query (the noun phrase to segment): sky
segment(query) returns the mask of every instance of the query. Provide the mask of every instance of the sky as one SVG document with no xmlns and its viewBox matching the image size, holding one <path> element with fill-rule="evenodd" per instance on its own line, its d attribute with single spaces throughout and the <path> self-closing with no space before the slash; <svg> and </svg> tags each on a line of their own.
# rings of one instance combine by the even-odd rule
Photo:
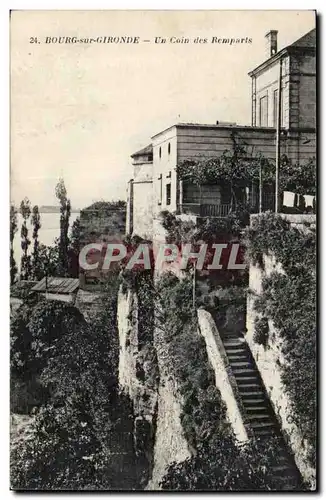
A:
<svg viewBox="0 0 326 500">
<path fill-rule="evenodd" d="M 11 15 L 11 199 L 17 205 L 26 195 L 34 205 L 58 205 L 55 195 L 55 186 L 59 178 L 63 176 L 73 207 L 82 208 L 97 200 L 112 200 L 125 199 L 127 181 L 133 176 L 130 155 L 151 142 L 150 137 L 173 124 L 180 122 L 214 123 L 218 120 L 250 125 L 251 113 L 250 102 L 251 80 L 247 73 L 265 60 L 265 34 L 272 29 L 278 30 L 278 49 L 288 45 L 315 27 L 315 15 L 313 11 L 14 11 Z M 137 44 L 45 44 L 46 37 L 75 36 L 79 38 L 106 36 L 129 36 L 151 41 Z M 207 38 L 209 42 L 214 37 L 252 38 L 252 43 L 226 45 L 209 43 L 193 44 L 195 37 Z M 169 43 L 169 37 L 184 37 L 190 39 L 190 43 Z M 167 43 L 154 43 L 154 37 L 167 37 Z M 31 37 L 37 37 L 38 43 L 30 43 Z"/>
</svg>

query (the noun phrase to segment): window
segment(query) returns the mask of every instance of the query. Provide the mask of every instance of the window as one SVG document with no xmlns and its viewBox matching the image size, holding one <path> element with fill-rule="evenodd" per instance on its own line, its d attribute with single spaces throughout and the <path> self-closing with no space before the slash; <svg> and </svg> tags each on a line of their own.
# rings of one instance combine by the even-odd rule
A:
<svg viewBox="0 0 326 500">
<path fill-rule="evenodd" d="M 273 126 L 276 127 L 277 127 L 278 106 L 278 90 L 274 90 L 273 97 Z M 281 126 L 283 126 L 283 91 L 281 94 Z"/>
<path fill-rule="evenodd" d="M 277 125 L 278 106 L 278 90 L 274 90 L 273 95 L 273 126 L 276 127 Z"/>
<path fill-rule="evenodd" d="M 259 125 L 263 127 L 264 127 L 268 126 L 267 101 L 267 96 L 263 96 L 265 97 L 260 98 L 259 103 Z"/>
<path fill-rule="evenodd" d="M 153 155 L 151 152 L 148 156 L 148 161 L 151 162 L 153 161 Z"/>
<path fill-rule="evenodd" d="M 159 158 L 161 158 L 162 151 L 161 150 L 161 146 L 159 149 Z"/>
<path fill-rule="evenodd" d="M 161 205 L 162 203 L 162 174 L 160 174 L 158 178 L 159 182 L 159 193 L 158 204 Z"/>
<path fill-rule="evenodd" d="M 170 205 L 171 203 L 171 183 L 167 183 L 169 184 L 166 184 L 166 205 Z"/>
<path fill-rule="evenodd" d="M 171 146 L 169 142 L 168 144 L 168 154 L 170 155 L 171 150 Z"/>
</svg>

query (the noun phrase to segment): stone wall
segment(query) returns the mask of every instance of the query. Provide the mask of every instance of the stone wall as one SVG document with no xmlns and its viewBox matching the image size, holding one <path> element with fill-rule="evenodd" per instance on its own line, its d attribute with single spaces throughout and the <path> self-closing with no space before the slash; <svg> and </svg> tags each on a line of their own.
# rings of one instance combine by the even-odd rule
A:
<svg viewBox="0 0 326 500">
<path fill-rule="evenodd" d="M 214 370 L 215 374 L 216 386 L 220 391 L 222 399 L 226 405 L 227 411 L 227 416 L 236 437 L 240 442 L 244 442 L 248 440 L 248 436 L 242 416 L 243 409 L 241 407 L 241 402 L 236 383 L 229 365 L 223 344 L 215 323 L 210 313 L 203 309 L 198 309 L 198 320 L 201 334 L 204 338 L 206 343 L 208 358 Z"/>
<path fill-rule="evenodd" d="M 281 351 L 282 341 L 272 322 L 269 319 L 269 341 L 266 347 L 257 344 L 254 340 L 254 322 L 257 314 L 253 307 L 254 301 L 254 296 L 248 293 L 247 306 L 247 329 L 246 338 L 265 386 L 267 393 L 274 408 L 275 413 L 279 420 L 285 437 L 294 454 L 296 463 L 304 479 L 312 485 L 315 483 L 315 470 L 309 466 L 307 461 L 308 447 L 307 442 L 303 439 L 297 426 L 293 423 L 291 406 L 289 398 L 286 393 L 281 374 L 281 368 L 285 361 Z M 249 272 L 249 288 L 258 295 L 262 293 L 262 279 L 264 274 L 258 266 L 251 264 Z M 274 258 L 264 255 L 264 272 L 268 276 L 273 271 L 282 272 L 280 264 L 276 262 Z"/>
</svg>

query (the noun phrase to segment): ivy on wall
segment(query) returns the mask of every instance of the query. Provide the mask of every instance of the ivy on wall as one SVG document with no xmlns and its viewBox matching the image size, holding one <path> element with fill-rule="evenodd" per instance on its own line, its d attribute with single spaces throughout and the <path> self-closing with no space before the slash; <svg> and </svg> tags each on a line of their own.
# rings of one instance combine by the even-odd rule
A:
<svg viewBox="0 0 326 500">
<path fill-rule="evenodd" d="M 283 342 L 281 348 L 286 361 L 281 366 L 283 384 L 292 404 L 292 415 L 293 421 L 301 431 L 303 438 L 307 439 L 310 451 L 309 460 L 314 466 L 316 443 L 316 286 L 316 235 L 314 229 L 306 227 L 302 230 L 292 226 L 290 222 L 275 214 L 267 213 L 256 218 L 246 234 L 247 252 L 249 259 L 263 269 L 263 254 L 275 258 L 275 262 L 280 264 L 281 268 L 275 268 L 268 277 L 265 273 L 262 282 L 262 293 L 255 299 L 254 308 L 264 319 L 266 325 L 267 318 L 272 321 Z M 263 341 L 267 342 L 265 328 Z"/>
<path fill-rule="evenodd" d="M 218 157 L 204 157 L 188 159 L 182 161 L 178 164 L 176 169 L 179 179 L 198 185 L 222 183 L 227 183 L 235 189 L 247 187 L 253 182 L 259 182 L 261 173 L 263 183 L 270 184 L 275 183 L 275 162 L 270 160 L 259 154 L 248 153 L 247 149 L 244 145 L 234 142 L 234 146 L 232 150 L 226 150 Z M 279 187 L 280 191 L 292 191 L 299 194 L 316 195 L 316 158 L 311 158 L 304 164 L 293 164 L 285 154 L 281 159 L 281 166 L 279 176 Z"/>
</svg>

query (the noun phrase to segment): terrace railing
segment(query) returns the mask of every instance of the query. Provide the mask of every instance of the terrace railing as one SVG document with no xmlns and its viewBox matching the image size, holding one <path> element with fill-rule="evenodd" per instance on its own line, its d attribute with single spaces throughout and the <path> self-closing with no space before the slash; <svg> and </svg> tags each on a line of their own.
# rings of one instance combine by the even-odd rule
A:
<svg viewBox="0 0 326 500">
<path fill-rule="evenodd" d="M 200 216 L 205 217 L 226 217 L 232 210 L 232 205 L 230 204 L 201 204 L 200 207 Z"/>
</svg>

